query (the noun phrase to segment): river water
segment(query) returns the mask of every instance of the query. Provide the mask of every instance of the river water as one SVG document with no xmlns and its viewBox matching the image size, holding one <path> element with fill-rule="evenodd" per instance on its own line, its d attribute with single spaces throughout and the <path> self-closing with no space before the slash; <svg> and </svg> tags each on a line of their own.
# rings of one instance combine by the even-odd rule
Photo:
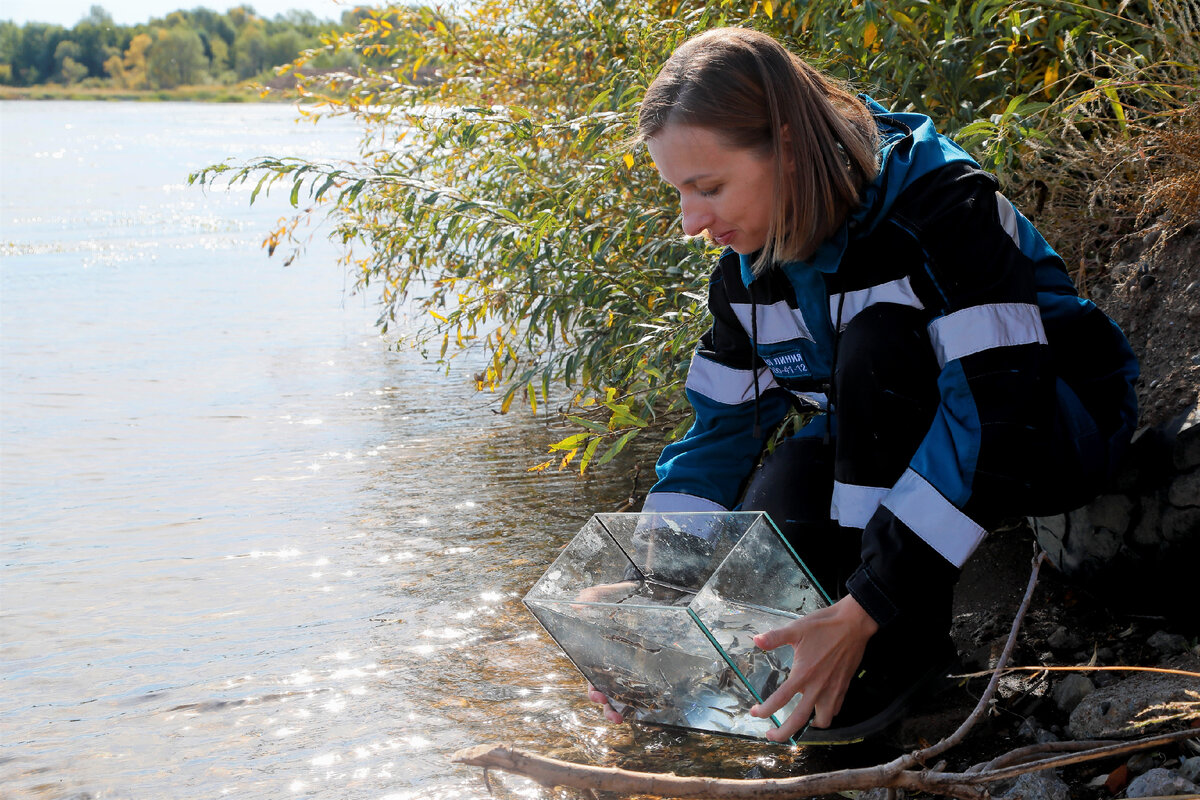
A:
<svg viewBox="0 0 1200 800">
<path fill-rule="evenodd" d="M 318 234 L 303 257 L 286 269 L 260 247 L 265 232 L 288 211 L 284 191 L 250 207 L 248 184 L 228 193 L 186 186 L 187 173 L 203 164 L 267 154 L 333 159 L 354 154 L 359 135 L 351 122 L 295 123 L 295 109 L 278 105 L 19 103 L 0 103 L 0 250 L 3 567 L 0 604 L 0 796 L 41 798 L 387 798 L 393 800 L 488 798 L 480 770 L 451 765 L 449 756 L 462 746 L 499 741 L 589 762 L 738 776 L 756 767 L 770 771 L 793 758 L 782 748 L 607 725 L 582 696 L 580 678 L 520 604 L 520 598 L 591 512 L 611 509 L 629 490 L 628 463 L 584 481 L 569 473 L 527 473 L 550 439 L 542 419 L 490 413 L 490 397 L 473 392 L 469 364 L 448 374 L 375 331 L 373 301 L 351 293 L 335 248 Z M 575 797 L 514 777 L 492 774 L 494 797 Z"/>
</svg>

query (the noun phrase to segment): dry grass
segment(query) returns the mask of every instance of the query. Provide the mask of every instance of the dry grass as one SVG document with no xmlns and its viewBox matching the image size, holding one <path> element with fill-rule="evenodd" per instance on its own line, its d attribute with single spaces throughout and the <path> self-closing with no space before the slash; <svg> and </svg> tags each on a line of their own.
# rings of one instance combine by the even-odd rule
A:
<svg viewBox="0 0 1200 800">
<path fill-rule="evenodd" d="M 1108 264 L 1146 238 L 1157 248 L 1200 218 L 1200 100 L 1200 0 L 1161 0 L 1152 4 L 1159 49 L 1155 62 L 1147 63 L 1134 53 L 1121 53 L 1075 66 L 1089 87 L 1053 110 L 1058 128 L 1046 142 L 1030 142 L 1038 161 L 1025 172 L 1029 179 L 1018 189 L 1022 202 L 1063 256 L 1082 291 L 1106 274 Z"/>
</svg>

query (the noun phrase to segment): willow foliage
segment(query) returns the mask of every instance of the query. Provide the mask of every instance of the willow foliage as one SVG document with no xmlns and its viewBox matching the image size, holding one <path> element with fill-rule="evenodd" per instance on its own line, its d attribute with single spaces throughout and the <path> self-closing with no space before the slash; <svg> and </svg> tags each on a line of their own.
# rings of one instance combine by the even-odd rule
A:
<svg viewBox="0 0 1200 800">
<path fill-rule="evenodd" d="M 258 180 L 256 191 L 290 183 L 292 204 L 334 214 L 358 288 L 379 293 L 384 331 L 403 315 L 419 317 L 409 337 L 444 362 L 465 348 L 484 347 L 489 365 L 475 377 L 480 388 L 496 392 L 501 412 L 515 403 L 564 413 L 578 426 L 540 467 L 605 463 L 648 425 L 666 420 L 677 434 L 688 422 L 682 386 L 693 345 L 707 324 L 704 291 L 713 253 L 680 233 L 677 198 L 660 183 L 646 153 L 625 146 L 642 91 L 675 45 L 691 34 L 719 25 L 752 25 L 779 37 L 826 68 L 859 84 L 888 104 L 929 114 L 947 131 L 963 131 L 989 166 L 1003 174 L 1019 167 L 1021 141 L 1046 132 L 1047 109 L 1086 88 L 1077 82 L 1080 63 L 1109 53 L 1152 60 L 1155 41 L 1147 10 L 1136 3 L 1095 0 L 1038 5 L 1000 0 L 933 4 L 916 0 L 781 0 L 710 0 L 694 3 L 663 0 L 480 0 L 466 9 L 392 8 L 372 12 L 354 32 L 328 38 L 291 67 L 300 75 L 308 60 L 352 49 L 365 65 L 359 72 L 299 79 L 306 115 L 351 114 L 366 125 L 360 159 L 349 166 L 270 158 L 244 165 L 214 165 L 192 177 L 195 181 Z M 295 228 L 295 220 L 270 236 L 272 249 Z"/>
</svg>

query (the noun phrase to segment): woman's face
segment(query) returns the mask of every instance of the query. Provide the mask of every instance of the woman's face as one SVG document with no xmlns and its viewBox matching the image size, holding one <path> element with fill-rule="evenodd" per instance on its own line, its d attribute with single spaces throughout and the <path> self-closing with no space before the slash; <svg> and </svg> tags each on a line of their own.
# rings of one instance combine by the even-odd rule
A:
<svg viewBox="0 0 1200 800">
<path fill-rule="evenodd" d="M 662 178 L 679 190 L 685 235 L 695 236 L 705 233 L 717 245 L 730 247 L 740 254 L 750 255 L 764 246 L 775 203 L 777 160 L 773 155 L 763 156 L 754 150 L 730 147 L 714 130 L 685 124 L 669 124 L 647 141 L 647 148 Z"/>
</svg>

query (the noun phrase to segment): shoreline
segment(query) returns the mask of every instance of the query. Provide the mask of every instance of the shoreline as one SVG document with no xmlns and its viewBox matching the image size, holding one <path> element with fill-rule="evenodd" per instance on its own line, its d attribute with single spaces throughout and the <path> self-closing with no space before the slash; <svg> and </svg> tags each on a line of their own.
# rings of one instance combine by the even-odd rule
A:
<svg viewBox="0 0 1200 800">
<path fill-rule="evenodd" d="M 0 86 L 0 100 L 31 101 L 104 101 L 170 102 L 265 103 L 292 102 L 296 100 L 273 90 L 264 95 L 260 86 L 245 84 L 232 86 L 190 86 L 158 90 L 135 90 L 104 87 L 72 87 L 56 85 L 40 85 L 25 87 Z"/>
</svg>

